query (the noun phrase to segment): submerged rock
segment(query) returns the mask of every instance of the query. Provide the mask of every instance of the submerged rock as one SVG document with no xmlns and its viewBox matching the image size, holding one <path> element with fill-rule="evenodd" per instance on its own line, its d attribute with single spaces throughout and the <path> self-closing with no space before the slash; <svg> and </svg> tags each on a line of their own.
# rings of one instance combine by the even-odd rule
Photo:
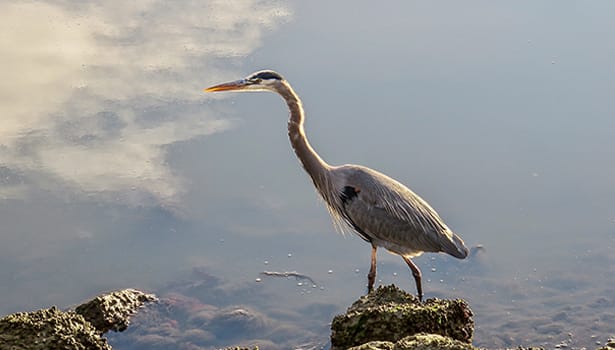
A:
<svg viewBox="0 0 615 350">
<path fill-rule="evenodd" d="M 347 310 L 346 314 L 336 316 L 333 321 L 331 338 L 332 350 L 339 349 L 346 349 L 375 341 L 397 342 L 407 337 L 422 333 L 439 335 L 450 339 L 469 344 L 472 339 L 474 329 L 473 314 L 466 302 L 462 300 L 451 300 L 429 299 L 424 303 L 419 302 L 417 298 L 392 285 L 379 288 L 371 293 L 360 298 Z M 381 349 L 387 349 L 386 344 L 382 342 Z"/>
<path fill-rule="evenodd" d="M 77 307 L 75 312 L 71 311 L 64 312 L 54 307 L 33 312 L 12 314 L 0 319 L 0 349 L 23 350 L 46 350 L 50 349 L 77 350 L 107 350 L 112 349 L 101 335 L 109 330 L 122 331 L 127 328 L 129 316 L 145 303 L 156 300 L 155 296 L 132 289 L 128 289 L 100 296 L 84 304 Z"/>
</svg>

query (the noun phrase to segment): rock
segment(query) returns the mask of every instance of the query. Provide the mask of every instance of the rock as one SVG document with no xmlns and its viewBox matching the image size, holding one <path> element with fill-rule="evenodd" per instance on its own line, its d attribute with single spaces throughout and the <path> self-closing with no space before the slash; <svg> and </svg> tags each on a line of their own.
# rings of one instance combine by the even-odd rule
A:
<svg viewBox="0 0 615 350">
<path fill-rule="evenodd" d="M 470 344 L 439 335 L 435 334 L 430 334 L 422 333 L 403 338 L 395 343 L 383 341 L 374 341 L 355 347 L 350 348 L 347 350 L 472 350 L 477 349 Z"/>
<path fill-rule="evenodd" d="M 51 349 L 80 350 L 84 349 L 93 350 L 107 350 L 111 349 L 104 338 L 101 338 L 98 331 L 80 315 L 72 312 L 63 312 L 54 307 L 33 312 L 8 315 L 0 320 L 0 349 L 23 350 L 46 350 Z"/>
<path fill-rule="evenodd" d="M 218 311 L 206 326 L 207 330 L 213 332 L 220 339 L 224 339 L 233 338 L 238 332 L 244 336 L 257 335 L 266 331 L 266 317 L 262 314 L 248 308 L 242 307 L 232 307 Z"/>
<path fill-rule="evenodd" d="M 404 338 L 421 333 L 442 335 L 464 343 L 471 343 L 474 327 L 473 314 L 466 302 L 462 300 L 450 300 L 430 299 L 423 303 L 419 302 L 417 298 L 392 285 L 379 288 L 366 296 L 361 297 L 347 310 L 346 314 L 336 316 L 333 321 L 331 338 L 332 350 L 339 349 L 345 349 L 375 341 L 385 341 L 394 343 Z"/>
<path fill-rule="evenodd" d="M 54 307 L 33 312 L 12 314 L 0 319 L 0 349 L 23 350 L 48 350 L 52 349 L 75 350 L 110 350 L 111 348 L 101 335 L 111 329 L 118 331 L 126 330 L 129 316 L 145 303 L 156 300 L 155 296 L 132 289 L 128 289 L 100 296 L 84 304 L 77 307 L 75 312 L 71 311 L 64 312 Z"/>
<path fill-rule="evenodd" d="M 394 350 L 395 348 L 395 343 L 387 341 L 372 341 L 358 346 L 349 348 L 348 350 Z"/>
<path fill-rule="evenodd" d="M 596 350 L 614 350 L 615 348 L 615 339 L 608 339 L 606 345 Z"/>
<path fill-rule="evenodd" d="M 141 307 L 144 303 L 158 301 L 154 295 L 144 293 L 134 289 L 125 289 L 96 297 L 90 301 L 77 307 L 74 311 L 82 316 L 88 321 L 102 334 L 110 330 L 123 332 L 129 325 L 129 317 Z"/>
</svg>

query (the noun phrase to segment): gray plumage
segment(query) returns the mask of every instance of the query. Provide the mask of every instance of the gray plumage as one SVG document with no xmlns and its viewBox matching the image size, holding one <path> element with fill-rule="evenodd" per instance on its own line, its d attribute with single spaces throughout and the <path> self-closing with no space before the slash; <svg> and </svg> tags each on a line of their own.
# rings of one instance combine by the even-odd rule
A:
<svg viewBox="0 0 615 350">
<path fill-rule="evenodd" d="M 268 70 L 254 73 L 243 79 L 210 87 L 204 91 L 272 91 L 281 95 L 289 107 L 290 117 L 288 124 L 289 136 L 293 148 L 302 165 L 311 178 L 318 192 L 324 200 L 336 227 L 343 232 L 353 231 L 372 245 L 372 253 L 370 271 L 368 275 L 368 291 L 373 289 L 376 272 L 376 248 L 382 247 L 396 254 L 401 255 L 411 269 L 416 283 L 419 299 L 422 299 L 421 273 L 419 268 L 409 259 L 425 252 L 443 252 L 463 260 L 468 254 L 468 250 L 465 246 L 463 240 L 449 229 L 432 207 L 426 202 L 401 183 L 381 173 L 366 167 L 354 165 L 331 166 L 321 159 L 308 142 L 303 128 L 304 114 L 301 101 L 286 80 L 278 73 Z"/>
<path fill-rule="evenodd" d="M 375 242 L 377 246 L 381 246 L 397 254 L 410 257 L 418 256 L 423 252 L 444 252 L 459 258 L 464 258 L 468 255 L 462 241 L 444 223 L 438 215 L 427 203 L 401 183 L 381 173 L 366 167 L 355 165 L 345 165 L 332 169 L 333 177 L 340 179 L 337 188 L 349 186 L 358 191 L 355 199 L 345 201 L 337 200 L 333 204 L 329 203 L 343 220 L 351 227 L 357 226 L 368 236 L 363 239 Z"/>
</svg>

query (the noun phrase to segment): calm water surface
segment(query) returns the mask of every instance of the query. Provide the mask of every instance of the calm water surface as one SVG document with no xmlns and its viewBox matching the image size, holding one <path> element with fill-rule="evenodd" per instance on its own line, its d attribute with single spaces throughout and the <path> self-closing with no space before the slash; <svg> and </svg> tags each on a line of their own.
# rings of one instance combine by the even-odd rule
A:
<svg viewBox="0 0 615 350">
<path fill-rule="evenodd" d="M 327 347 L 329 320 L 364 293 L 370 248 L 358 238 L 335 235 L 327 214 L 290 149 L 286 134 L 287 111 L 280 98 L 272 94 L 202 94 L 202 87 L 244 76 L 257 69 L 272 68 L 284 74 L 304 100 L 307 114 L 306 130 L 315 148 L 330 164 L 359 163 L 381 170 L 408 185 L 431 203 L 468 244 L 486 247 L 473 259 L 464 262 L 430 253 L 415 260 L 424 272 L 426 296 L 467 298 L 476 314 L 475 344 L 487 347 L 525 345 L 593 347 L 615 334 L 615 137 L 614 2 L 602 1 L 580 4 L 560 1 L 499 3 L 364 2 L 288 1 L 114 2 L 6 2 L 0 6 L 0 53 L 3 78 L 0 82 L 0 276 L 1 314 L 57 305 L 65 308 L 107 290 L 134 287 L 158 293 L 164 302 L 136 320 L 141 326 L 111 337 L 111 344 L 123 349 L 210 348 L 240 344 L 259 344 L 266 349 Z M 401 258 L 380 252 L 379 279 L 414 292 L 414 284 Z M 306 273 L 316 283 L 260 276 L 264 270 Z"/>
</svg>

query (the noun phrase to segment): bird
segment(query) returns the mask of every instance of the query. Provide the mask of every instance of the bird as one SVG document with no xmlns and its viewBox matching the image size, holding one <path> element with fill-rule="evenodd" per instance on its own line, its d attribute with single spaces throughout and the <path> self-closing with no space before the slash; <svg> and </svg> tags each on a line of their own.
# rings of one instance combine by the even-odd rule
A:
<svg viewBox="0 0 615 350">
<path fill-rule="evenodd" d="M 410 269 L 415 281 L 418 299 L 422 302 L 423 294 L 420 269 L 411 259 L 420 255 L 424 252 L 445 253 L 459 259 L 467 258 L 469 251 L 462 239 L 449 228 L 429 204 L 403 184 L 380 172 L 364 166 L 349 164 L 334 166 L 324 161 L 313 148 L 307 139 L 304 127 L 305 114 L 300 98 L 285 78 L 274 70 L 262 70 L 253 73 L 242 79 L 219 84 L 203 89 L 207 92 L 236 91 L 240 92 L 265 91 L 277 93 L 286 103 L 289 109 L 288 134 L 291 145 L 304 170 L 308 173 L 317 191 L 324 201 L 334 224 L 342 233 L 353 232 L 371 245 L 371 258 L 368 279 L 368 293 L 373 291 L 376 273 L 377 248 L 382 247 L 390 252 L 401 256 Z"/>
</svg>

